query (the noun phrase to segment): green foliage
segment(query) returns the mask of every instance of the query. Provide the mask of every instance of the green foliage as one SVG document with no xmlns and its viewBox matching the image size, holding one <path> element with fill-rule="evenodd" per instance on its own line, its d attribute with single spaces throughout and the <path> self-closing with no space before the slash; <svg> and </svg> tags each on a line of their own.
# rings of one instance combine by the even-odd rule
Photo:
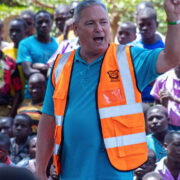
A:
<svg viewBox="0 0 180 180">
<path fill-rule="evenodd" d="M 135 8 L 138 3 L 145 0 L 104 0 L 109 10 L 110 17 L 111 21 L 112 19 L 117 13 L 120 17 L 119 22 L 127 21 L 131 21 L 135 23 L 134 15 L 135 11 Z M 162 0 L 146 0 L 152 2 L 157 13 L 157 14 L 159 25 L 158 29 L 161 33 L 166 34 L 166 29 L 167 31 L 166 24 L 166 15 L 164 11 L 163 4 L 164 1 Z"/>
<path fill-rule="evenodd" d="M 16 15 L 20 14 L 22 11 L 28 8 L 36 12 L 37 11 L 42 8 L 47 10 L 52 13 L 54 12 L 53 8 L 62 3 L 68 4 L 73 1 L 71 0 L 1 0 L 0 7 L 0 19 L 3 19 L 9 16 Z M 119 22 L 127 21 L 131 21 L 135 22 L 134 17 L 135 8 L 136 4 L 137 4 L 143 0 L 105 0 L 103 1 L 107 4 L 109 11 L 111 21 L 115 16 L 119 15 L 120 17 Z M 157 11 L 159 26 L 158 30 L 165 35 L 166 31 L 166 16 L 163 7 L 163 1 L 161 0 L 148 0 L 151 1 L 154 5 L 156 11 Z M 43 5 L 47 5 L 45 6 L 43 8 Z M 46 7 L 49 6 L 50 8 Z"/>
</svg>

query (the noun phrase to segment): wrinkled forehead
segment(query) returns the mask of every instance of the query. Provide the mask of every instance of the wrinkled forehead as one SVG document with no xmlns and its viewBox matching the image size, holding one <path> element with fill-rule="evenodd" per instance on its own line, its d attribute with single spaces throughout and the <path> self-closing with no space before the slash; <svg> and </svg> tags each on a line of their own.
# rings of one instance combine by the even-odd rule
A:
<svg viewBox="0 0 180 180">
<path fill-rule="evenodd" d="M 92 5 L 88 7 L 86 7 L 83 9 L 81 11 L 79 15 L 79 21 L 83 20 L 100 19 L 107 19 L 109 20 L 108 14 L 106 10 L 100 5 Z"/>
</svg>

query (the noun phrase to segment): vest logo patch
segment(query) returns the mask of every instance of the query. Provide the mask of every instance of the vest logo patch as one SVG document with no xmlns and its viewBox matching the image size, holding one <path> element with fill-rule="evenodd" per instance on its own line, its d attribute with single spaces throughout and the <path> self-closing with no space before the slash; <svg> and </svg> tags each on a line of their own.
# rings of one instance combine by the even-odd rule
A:
<svg viewBox="0 0 180 180">
<path fill-rule="evenodd" d="M 115 71 L 112 70 L 107 72 L 111 80 L 111 82 L 115 82 L 120 81 L 119 78 L 119 73 L 118 75 L 119 71 L 120 70 L 113 70 Z"/>
</svg>

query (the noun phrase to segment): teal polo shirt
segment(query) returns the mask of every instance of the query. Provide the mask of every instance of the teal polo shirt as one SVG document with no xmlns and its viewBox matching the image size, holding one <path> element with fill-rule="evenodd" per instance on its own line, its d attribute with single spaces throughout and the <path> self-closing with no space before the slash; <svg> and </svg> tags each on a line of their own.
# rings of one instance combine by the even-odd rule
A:
<svg viewBox="0 0 180 180">
<path fill-rule="evenodd" d="M 122 172 L 117 170 L 110 164 L 104 145 L 101 133 L 101 130 L 96 100 L 96 94 L 100 70 L 104 55 L 90 64 L 87 64 L 79 55 L 80 48 L 76 51 L 75 55 L 71 78 L 68 97 L 67 106 L 64 119 L 62 148 L 61 157 L 61 165 L 62 173 L 60 179 L 63 180 L 112 180 L 133 180 L 133 171 Z M 158 76 L 156 72 L 156 60 L 160 50 L 149 51 L 139 48 L 132 47 L 131 52 L 135 68 L 139 88 L 141 89 Z M 43 107 L 42 112 L 50 115 L 54 115 L 54 108 L 52 96 L 53 96 L 54 89 L 51 82 L 51 76 L 48 83 L 48 84 Z"/>
</svg>

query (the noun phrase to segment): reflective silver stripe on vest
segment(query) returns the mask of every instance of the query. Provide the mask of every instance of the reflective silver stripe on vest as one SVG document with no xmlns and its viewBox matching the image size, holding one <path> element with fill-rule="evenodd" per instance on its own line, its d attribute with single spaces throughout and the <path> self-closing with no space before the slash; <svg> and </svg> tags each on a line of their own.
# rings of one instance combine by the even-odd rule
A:
<svg viewBox="0 0 180 180">
<path fill-rule="evenodd" d="M 101 108 L 99 109 L 100 117 L 101 119 L 106 118 L 111 118 L 111 117 L 127 115 L 134 114 L 138 113 L 143 112 L 142 105 L 142 103 L 136 103 L 135 95 L 134 90 L 133 83 L 129 66 L 126 54 L 125 49 L 126 46 L 122 45 L 118 45 L 117 48 L 117 59 L 119 68 L 120 76 L 122 80 L 124 90 L 126 99 L 126 105 L 114 106 L 113 107 Z"/>
<path fill-rule="evenodd" d="M 116 106 L 114 106 L 106 108 L 100 108 L 99 111 L 100 117 L 101 119 L 114 117 L 119 116 L 129 115 L 133 114 L 140 113 L 143 111 L 142 107 L 142 103 L 137 103 L 135 104 L 131 104 Z"/>
<path fill-rule="evenodd" d="M 58 126 L 62 126 L 64 116 L 55 115 L 56 125 Z"/>
<path fill-rule="evenodd" d="M 146 141 L 146 135 L 144 132 L 142 133 L 133 134 L 121 136 L 109 138 L 105 138 L 104 140 L 106 149 L 111 148 L 126 146 L 131 145 L 143 143 L 147 142 Z"/>
<path fill-rule="evenodd" d="M 69 57 L 71 53 L 72 52 L 67 52 L 69 53 L 64 53 L 59 61 L 57 66 L 55 70 L 55 83 L 57 84 L 58 79 L 63 68 Z"/>
<path fill-rule="evenodd" d="M 54 150 L 54 154 L 59 155 L 60 149 L 60 145 L 56 144 L 55 143 Z"/>
<path fill-rule="evenodd" d="M 135 100 L 135 96 L 133 84 L 131 75 L 126 54 L 125 49 L 126 46 L 122 45 L 118 45 L 117 50 L 117 57 L 118 63 L 120 74 L 120 76 L 122 80 L 124 90 L 127 104 L 132 104 L 136 103 Z"/>
</svg>

